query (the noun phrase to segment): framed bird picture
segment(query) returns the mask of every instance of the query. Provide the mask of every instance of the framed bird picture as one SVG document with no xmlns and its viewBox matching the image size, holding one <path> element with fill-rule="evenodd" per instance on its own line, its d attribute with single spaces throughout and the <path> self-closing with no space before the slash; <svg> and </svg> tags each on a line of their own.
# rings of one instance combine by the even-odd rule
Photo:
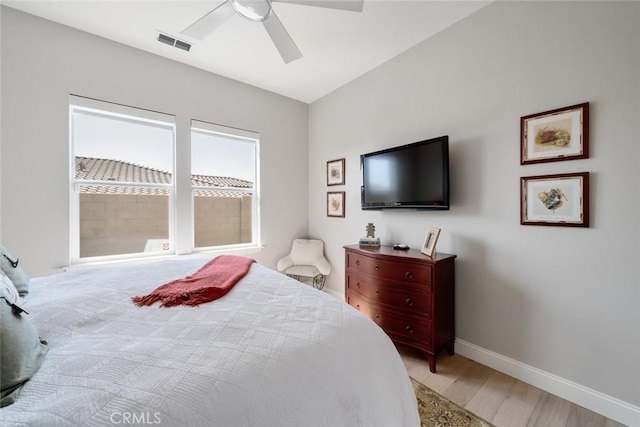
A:
<svg viewBox="0 0 640 427">
<path fill-rule="evenodd" d="M 582 172 L 551 175 L 521 177 L 521 225 L 535 225 L 585 227 L 589 227 L 589 172 Z"/>
</svg>

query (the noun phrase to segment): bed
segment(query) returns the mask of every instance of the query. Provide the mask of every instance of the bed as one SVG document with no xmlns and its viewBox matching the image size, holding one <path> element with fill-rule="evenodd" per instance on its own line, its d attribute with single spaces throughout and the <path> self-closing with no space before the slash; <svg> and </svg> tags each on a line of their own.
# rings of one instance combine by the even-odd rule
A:
<svg viewBox="0 0 640 427">
<path fill-rule="evenodd" d="M 260 265 L 253 263 L 247 275 L 222 298 L 199 306 L 137 307 L 130 297 L 147 293 L 165 282 L 191 274 L 209 260 L 186 257 L 79 269 L 31 280 L 30 292 L 23 305 L 42 338 L 48 341 L 49 350 L 39 370 L 24 386 L 13 404 L 0 409 L 2 426 L 100 426 L 118 424 L 152 424 L 170 426 L 420 426 L 415 396 L 405 368 L 392 342 L 373 322 L 336 298 Z"/>
</svg>

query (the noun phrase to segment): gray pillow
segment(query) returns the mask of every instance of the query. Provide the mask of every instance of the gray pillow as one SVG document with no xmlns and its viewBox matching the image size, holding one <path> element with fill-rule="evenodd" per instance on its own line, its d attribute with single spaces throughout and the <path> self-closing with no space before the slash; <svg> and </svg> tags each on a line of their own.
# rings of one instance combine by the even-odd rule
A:
<svg viewBox="0 0 640 427">
<path fill-rule="evenodd" d="M 18 259 L 12 256 L 4 247 L 0 245 L 0 268 L 11 280 L 18 291 L 19 295 L 23 297 L 28 294 L 29 289 L 30 279 L 18 265 Z"/>
<path fill-rule="evenodd" d="M 16 396 L 23 385 L 27 381 L 37 372 L 48 349 L 45 341 L 41 341 L 36 330 L 27 317 L 26 313 L 16 314 L 9 303 L 3 298 L 0 299 L 0 408 L 15 403 Z"/>
</svg>

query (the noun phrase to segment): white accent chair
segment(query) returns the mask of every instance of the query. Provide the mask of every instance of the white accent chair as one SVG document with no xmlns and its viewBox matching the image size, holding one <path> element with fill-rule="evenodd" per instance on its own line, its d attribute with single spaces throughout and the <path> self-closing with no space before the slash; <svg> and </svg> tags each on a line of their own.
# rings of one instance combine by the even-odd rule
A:
<svg viewBox="0 0 640 427">
<path fill-rule="evenodd" d="M 297 280 L 301 277 L 307 277 L 312 279 L 314 288 L 322 289 L 325 283 L 326 277 L 331 271 L 331 266 L 325 257 L 323 251 L 324 244 L 322 240 L 310 239 L 294 239 L 290 254 L 279 260 L 277 264 L 277 270 Z"/>
</svg>

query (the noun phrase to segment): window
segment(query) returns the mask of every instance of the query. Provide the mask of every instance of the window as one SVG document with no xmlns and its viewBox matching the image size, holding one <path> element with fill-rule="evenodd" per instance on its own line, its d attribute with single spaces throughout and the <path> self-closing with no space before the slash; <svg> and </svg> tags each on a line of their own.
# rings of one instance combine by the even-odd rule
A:
<svg viewBox="0 0 640 427">
<path fill-rule="evenodd" d="M 191 135 L 191 152 L 193 211 L 193 234 L 194 248 L 233 247 L 253 246 L 258 245 L 259 227 L 257 183 L 258 154 L 259 138 L 255 133 L 192 120 Z"/>
<path fill-rule="evenodd" d="M 90 259 L 128 257 L 132 254 L 174 253 L 174 173 L 175 120 L 174 116 L 72 96 L 70 100 L 70 133 L 72 177 L 71 204 L 71 262 Z"/>
</svg>

